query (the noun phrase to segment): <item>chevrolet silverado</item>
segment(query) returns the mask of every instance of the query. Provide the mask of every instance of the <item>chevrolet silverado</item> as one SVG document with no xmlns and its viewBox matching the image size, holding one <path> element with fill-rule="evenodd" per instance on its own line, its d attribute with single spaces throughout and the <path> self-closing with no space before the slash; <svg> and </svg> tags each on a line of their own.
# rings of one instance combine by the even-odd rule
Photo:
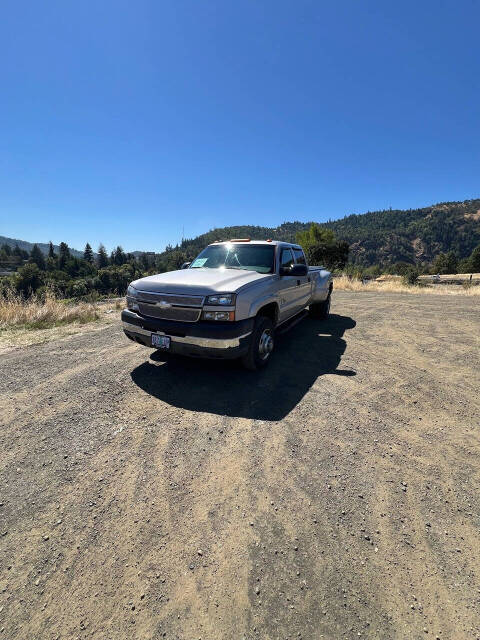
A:
<svg viewBox="0 0 480 640">
<path fill-rule="evenodd" d="M 312 317 L 320 319 L 328 316 L 333 285 L 331 273 L 322 267 L 308 266 L 304 252 L 299 245 L 280 241 L 252 241 L 248 239 L 234 239 L 230 241 L 210 243 L 191 263 L 186 263 L 178 270 L 142 278 L 131 283 L 127 292 L 127 308 L 122 313 L 123 329 L 128 338 L 148 347 L 188 356 L 214 358 L 240 358 L 246 368 L 254 370 L 265 366 L 269 360 L 275 345 L 275 335 L 296 323 L 305 315 L 307 306 Z"/>
</svg>

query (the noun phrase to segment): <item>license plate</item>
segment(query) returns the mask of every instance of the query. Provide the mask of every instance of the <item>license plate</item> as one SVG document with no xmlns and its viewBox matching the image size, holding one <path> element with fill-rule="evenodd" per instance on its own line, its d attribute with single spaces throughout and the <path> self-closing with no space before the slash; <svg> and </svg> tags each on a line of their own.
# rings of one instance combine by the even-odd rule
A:
<svg viewBox="0 0 480 640">
<path fill-rule="evenodd" d="M 151 337 L 152 341 L 152 347 L 155 347 L 159 349 L 167 350 L 170 348 L 171 338 L 168 336 L 154 334 L 153 333 Z"/>
</svg>

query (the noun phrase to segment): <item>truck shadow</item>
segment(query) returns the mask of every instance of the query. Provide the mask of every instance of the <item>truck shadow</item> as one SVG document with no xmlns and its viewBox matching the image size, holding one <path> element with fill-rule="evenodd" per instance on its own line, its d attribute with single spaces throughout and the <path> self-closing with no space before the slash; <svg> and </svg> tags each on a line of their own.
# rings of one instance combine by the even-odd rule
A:
<svg viewBox="0 0 480 640">
<path fill-rule="evenodd" d="M 326 374 L 354 376 L 356 371 L 337 369 L 346 348 L 346 342 L 343 338 L 344 332 L 356 326 L 355 321 L 349 317 L 333 314 L 325 321 L 317 321 L 307 318 L 277 340 L 274 356 L 265 370 L 254 372 L 245 371 L 238 362 L 202 360 L 187 358 L 167 358 L 160 352 L 153 352 L 150 360 L 136 367 L 131 373 L 132 381 L 147 393 L 173 406 L 193 411 L 217 414 L 226 416 L 275 421 L 283 419 L 298 403 L 319 377 Z"/>
</svg>

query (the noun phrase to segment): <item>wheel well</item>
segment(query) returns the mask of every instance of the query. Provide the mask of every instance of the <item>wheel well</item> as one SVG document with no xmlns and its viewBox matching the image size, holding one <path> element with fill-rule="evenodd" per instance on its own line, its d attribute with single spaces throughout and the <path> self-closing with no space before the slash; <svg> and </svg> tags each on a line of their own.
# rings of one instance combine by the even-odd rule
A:
<svg viewBox="0 0 480 640">
<path fill-rule="evenodd" d="M 264 316 L 270 318 L 275 326 L 278 318 L 278 307 L 276 303 L 269 303 L 258 310 L 257 316 Z"/>
</svg>

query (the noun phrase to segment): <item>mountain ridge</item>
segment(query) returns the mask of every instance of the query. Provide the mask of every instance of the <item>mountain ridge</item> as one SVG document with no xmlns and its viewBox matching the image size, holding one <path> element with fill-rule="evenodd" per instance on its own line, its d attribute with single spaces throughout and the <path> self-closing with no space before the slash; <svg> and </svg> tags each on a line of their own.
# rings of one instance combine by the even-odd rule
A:
<svg viewBox="0 0 480 640">
<path fill-rule="evenodd" d="M 459 259 L 466 258 L 480 242 L 480 198 L 461 201 L 444 202 L 417 209 L 391 209 L 347 215 L 340 219 L 317 223 L 322 227 L 332 229 L 340 240 L 348 242 L 350 246 L 350 262 L 359 266 L 366 267 L 376 264 L 384 266 L 398 262 L 407 262 L 415 264 L 425 264 L 430 262 L 441 252 L 454 251 Z M 294 241 L 297 233 L 306 229 L 314 222 L 286 221 L 276 227 L 269 227 L 254 225 L 240 225 L 216 228 L 190 239 L 185 239 L 175 247 L 169 247 L 156 255 L 163 256 L 174 250 L 181 250 L 189 257 L 194 257 L 208 244 L 216 240 L 224 240 L 236 237 L 250 237 L 254 239 L 266 239 L 270 237 L 277 240 Z M 34 243 L 0 236 L 0 245 L 5 242 L 13 247 L 16 243 L 30 252 Z M 48 243 L 36 243 L 44 253 L 48 253 Z M 83 257 L 82 251 L 71 249 L 72 256 Z M 137 256 L 143 252 L 130 252 Z"/>
<path fill-rule="evenodd" d="M 348 242 L 350 246 L 350 262 L 361 267 L 366 267 L 376 264 L 384 266 L 398 262 L 407 262 L 420 265 L 429 263 L 441 252 L 454 251 L 459 259 L 467 258 L 476 246 L 480 244 L 480 198 L 470 200 L 440 203 L 417 209 L 397 210 L 392 209 L 348 215 L 340 219 L 319 223 L 319 225 L 333 230 L 339 240 Z M 193 239 L 184 240 L 178 248 L 190 255 L 198 252 L 207 244 L 216 240 L 229 239 L 235 237 L 250 237 L 254 239 L 265 239 L 269 237 L 279 240 L 294 241 L 297 233 L 308 228 L 312 222 L 295 222 L 283 222 L 279 227 L 263 227 L 247 225 L 214 229 Z"/>
<path fill-rule="evenodd" d="M 3 244 L 7 244 L 11 247 L 14 248 L 17 243 L 19 248 L 26 251 L 31 252 L 32 248 L 36 244 L 41 251 L 46 255 L 48 255 L 49 247 L 49 243 L 37 242 L 31 242 L 13 238 L 8 237 L 0 235 L 0 246 Z M 71 254 L 76 257 L 83 257 L 83 251 L 75 249 L 69 247 Z M 55 253 L 59 254 L 59 245 L 53 245 Z"/>
</svg>

